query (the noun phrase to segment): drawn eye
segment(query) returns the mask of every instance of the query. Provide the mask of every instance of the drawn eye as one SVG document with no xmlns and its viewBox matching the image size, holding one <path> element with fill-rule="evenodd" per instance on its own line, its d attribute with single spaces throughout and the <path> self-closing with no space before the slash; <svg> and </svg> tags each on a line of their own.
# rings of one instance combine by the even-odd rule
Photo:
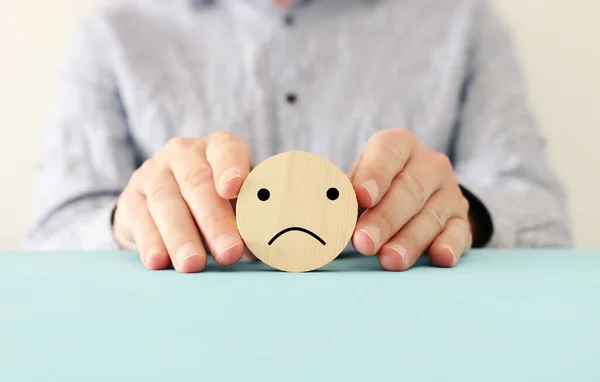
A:
<svg viewBox="0 0 600 382">
<path fill-rule="evenodd" d="M 333 201 L 338 199 L 339 197 L 339 193 L 338 189 L 334 188 L 330 188 L 327 192 L 327 198 Z"/>
<path fill-rule="evenodd" d="M 257 194 L 258 199 L 262 201 L 267 201 L 270 197 L 270 193 L 268 189 L 263 188 L 259 190 Z"/>
</svg>

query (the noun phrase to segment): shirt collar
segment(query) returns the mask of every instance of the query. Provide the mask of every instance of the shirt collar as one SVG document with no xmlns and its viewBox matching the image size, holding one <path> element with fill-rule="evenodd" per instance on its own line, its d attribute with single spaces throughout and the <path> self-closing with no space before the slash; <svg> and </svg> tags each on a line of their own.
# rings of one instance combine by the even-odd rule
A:
<svg viewBox="0 0 600 382">
<path fill-rule="evenodd" d="M 289 6 L 283 8 L 276 5 L 273 0 L 154 0 L 160 3 L 177 5 L 179 7 L 195 12 L 212 9 L 214 7 L 224 6 L 231 9 L 231 7 L 249 10 L 253 9 L 260 12 L 277 15 L 291 11 L 298 10 L 305 8 L 311 8 L 311 4 L 317 5 L 318 4 L 328 7 L 346 7 L 357 3 L 374 5 L 382 1 L 380 0 L 293 0 Z"/>
<path fill-rule="evenodd" d="M 182 1 L 191 9 L 197 10 L 198 9 L 205 9 L 214 6 L 219 5 L 219 3 L 244 3 L 244 5 L 255 6 L 255 7 L 271 9 L 278 9 L 285 10 L 285 7 L 281 8 L 272 0 L 178 0 Z M 292 0 L 287 8 L 292 8 L 296 7 L 305 6 L 311 3 L 316 0 Z"/>
</svg>

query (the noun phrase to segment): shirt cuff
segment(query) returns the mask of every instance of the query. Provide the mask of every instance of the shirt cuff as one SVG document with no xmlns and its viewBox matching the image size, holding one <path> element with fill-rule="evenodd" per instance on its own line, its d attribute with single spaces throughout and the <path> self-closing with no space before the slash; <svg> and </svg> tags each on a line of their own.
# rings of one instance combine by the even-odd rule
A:
<svg viewBox="0 0 600 382">
<path fill-rule="evenodd" d="M 471 184 L 460 183 L 460 187 L 463 194 L 469 202 L 470 206 L 469 214 L 475 226 L 474 229 L 473 248 L 480 248 L 485 247 L 494 248 L 513 248 L 516 244 L 516 231 L 513 222 L 508 218 L 504 212 L 506 209 L 506 201 L 501 192 L 489 188 Z"/>
<path fill-rule="evenodd" d="M 121 250 L 115 239 L 113 232 L 113 224 L 114 214 L 116 207 L 116 200 L 106 201 L 106 204 L 99 209 L 95 215 L 88 220 L 86 229 L 78 235 L 80 239 L 80 247 L 84 249 L 93 250 Z"/>
<path fill-rule="evenodd" d="M 68 220 L 74 222 L 73 231 L 67 229 L 65 233 L 69 235 L 75 243 L 69 244 L 64 242 L 67 238 L 62 235 L 58 235 L 57 239 L 63 242 L 60 246 L 67 247 L 74 247 L 81 250 L 95 251 L 98 250 L 107 250 L 109 251 L 120 250 L 113 233 L 112 224 L 113 216 L 117 201 L 116 197 L 106 197 L 93 200 L 93 209 L 83 211 L 75 210 L 71 213 L 78 214 L 85 214 L 78 219 L 75 215 Z"/>
<path fill-rule="evenodd" d="M 105 250 L 112 251 L 121 249 L 115 239 L 112 228 L 112 219 L 117 200 L 117 197 L 102 197 L 80 202 L 77 208 L 70 206 L 54 213 L 51 218 L 31 234 L 25 246 L 25 250 L 40 250 L 44 251 L 63 250 Z"/>
</svg>

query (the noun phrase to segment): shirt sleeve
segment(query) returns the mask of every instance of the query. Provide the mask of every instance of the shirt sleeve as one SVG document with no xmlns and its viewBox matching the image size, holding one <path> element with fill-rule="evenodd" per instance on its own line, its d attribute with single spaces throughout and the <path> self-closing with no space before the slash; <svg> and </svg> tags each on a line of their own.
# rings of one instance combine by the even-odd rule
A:
<svg viewBox="0 0 600 382">
<path fill-rule="evenodd" d="M 529 107 L 524 81 L 514 47 L 511 34 L 493 6 L 486 1 L 479 1 L 475 19 L 473 38 L 468 60 L 458 126 L 451 156 L 459 179 L 475 209 L 480 209 L 476 214 L 484 219 L 489 218 L 490 222 L 481 222 L 482 226 L 490 225 L 489 237 L 484 241 L 483 246 L 494 247 L 571 247 L 572 243 L 565 190 L 553 170 L 546 151 L 546 142 Z"/>
<path fill-rule="evenodd" d="M 82 23 L 70 45 L 66 59 L 60 72 L 52 115 L 45 131 L 43 149 L 38 166 L 32 224 L 24 245 L 28 250 L 98 250 L 118 248 L 112 233 L 112 213 L 119 195 L 136 167 L 135 149 L 130 138 L 124 111 L 111 67 L 117 53 L 107 37 L 106 26 L 99 16 L 90 16 Z"/>
</svg>

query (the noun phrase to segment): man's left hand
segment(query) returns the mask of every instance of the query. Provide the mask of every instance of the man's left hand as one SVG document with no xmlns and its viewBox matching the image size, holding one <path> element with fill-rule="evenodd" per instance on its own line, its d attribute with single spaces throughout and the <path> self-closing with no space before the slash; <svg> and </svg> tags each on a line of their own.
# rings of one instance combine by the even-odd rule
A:
<svg viewBox="0 0 600 382">
<path fill-rule="evenodd" d="M 371 256 L 379 253 L 379 261 L 383 269 L 391 271 L 403 271 L 411 268 L 423 253 L 428 252 L 431 264 L 440 267 L 454 267 L 460 258 L 472 245 L 472 230 L 469 219 L 469 204 L 462 193 L 449 158 L 445 155 L 427 148 L 407 129 L 384 130 L 372 137 L 355 163 L 350 175 L 359 203 L 365 210 L 359 218 L 352 240 L 355 249 L 364 255 Z"/>
</svg>

